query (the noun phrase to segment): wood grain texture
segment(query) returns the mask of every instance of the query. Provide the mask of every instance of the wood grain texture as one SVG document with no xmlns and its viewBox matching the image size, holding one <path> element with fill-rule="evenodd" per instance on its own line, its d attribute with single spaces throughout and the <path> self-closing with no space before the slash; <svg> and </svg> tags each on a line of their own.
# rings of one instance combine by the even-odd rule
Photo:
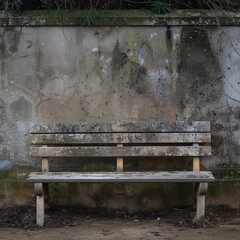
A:
<svg viewBox="0 0 240 240">
<path fill-rule="evenodd" d="M 38 124 L 31 127 L 30 148 L 30 153 L 32 157 L 42 157 L 42 172 L 30 173 L 26 181 L 38 184 L 45 185 L 44 189 L 38 191 L 36 206 L 37 206 L 37 223 L 40 227 L 44 225 L 44 200 L 47 190 L 48 183 L 55 182 L 109 182 L 113 183 L 140 182 L 193 182 L 197 185 L 205 186 L 209 182 L 213 182 L 215 179 L 211 172 L 204 171 L 200 171 L 200 156 L 211 156 L 211 144 L 210 122 L 206 121 L 196 121 L 194 122 L 128 122 L 124 123 L 120 122 L 96 123 L 85 123 L 81 122 L 77 123 Z M 123 172 L 123 157 L 159 157 L 161 156 L 189 156 L 193 157 L 193 171 L 181 171 L 167 172 L 163 171 L 147 172 Z M 116 157 L 116 172 L 49 172 L 48 157 L 93 157 L 97 158 L 104 157 Z M 201 195 L 198 191 L 197 198 L 197 220 L 202 219 L 205 213 L 205 193 L 203 190 Z"/>
<path fill-rule="evenodd" d="M 211 156 L 211 146 L 201 146 L 197 147 L 193 146 L 136 146 L 132 147 L 128 146 L 119 148 L 120 147 L 107 147 L 103 146 L 99 147 L 81 147 L 77 146 L 65 147 L 42 147 L 31 147 L 30 152 L 31 156 L 36 157 L 146 157 L 169 156 Z"/>
<path fill-rule="evenodd" d="M 31 173 L 28 177 L 26 181 L 29 182 L 43 182 L 41 183 L 48 182 L 211 182 L 215 180 L 211 172 L 203 171 L 199 172 L 193 171 L 176 171 L 174 172 L 90 172 L 41 172 Z"/>
<path fill-rule="evenodd" d="M 45 124 L 36 124 L 31 126 L 31 133 L 79 133 L 94 132 L 98 133 L 102 132 L 106 133 L 111 132 L 210 132 L 210 121 L 199 121 L 189 122 L 181 121 L 179 122 L 124 122 L 126 123 L 120 122 L 116 122 L 94 123 L 83 122 L 73 123 L 67 123 Z"/>
<path fill-rule="evenodd" d="M 117 157 L 116 163 L 116 165 L 117 167 L 116 166 L 117 172 L 123 172 L 123 161 L 124 161 L 122 157 L 118 158 Z M 124 146 L 121 144 L 119 144 L 116 146 L 121 148 Z"/>
<path fill-rule="evenodd" d="M 198 195 L 197 198 L 197 211 L 196 216 L 197 222 L 201 223 L 201 222 L 205 216 L 205 195 Z"/>
<path fill-rule="evenodd" d="M 42 171 L 44 172 L 48 172 L 49 170 L 49 163 L 48 158 L 42 158 Z"/>
<path fill-rule="evenodd" d="M 200 171 L 200 158 L 198 157 L 193 157 L 193 170 L 196 171 Z"/>
<path fill-rule="evenodd" d="M 61 145 L 74 144 L 123 144 L 146 143 L 211 143 L 211 133 L 100 133 L 102 134 L 96 133 L 87 133 L 85 134 L 32 134 L 30 137 L 30 143 L 34 145 L 48 145 L 57 144 Z"/>
<path fill-rule="evenodd" d="M 36 196 L 36 224 L 41 227 L 44 226 L 44 196 Z"/>
</svg>

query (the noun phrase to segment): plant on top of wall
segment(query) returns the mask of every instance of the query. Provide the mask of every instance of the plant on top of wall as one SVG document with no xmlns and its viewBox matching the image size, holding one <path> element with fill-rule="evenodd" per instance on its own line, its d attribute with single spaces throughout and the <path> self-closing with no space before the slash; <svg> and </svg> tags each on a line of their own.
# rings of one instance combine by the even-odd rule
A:
<svg viewBox="0 0 240 240">
<path fill-rule="evenodd" d="M 217 16 L 214 10 L 223 10 L 221 9 L 232 10 L 240 7 L 240 0 L 197 0 L 193 1 L 189 0 L 0 0 L 0 10 L 4 10 L 4 15 L 7 20 L 9 11 L 15 12 L 31 10 L 67 10 L 71 11 L 80 10 L 86 10 L 88 11 L 85 19 L 84 24 L 90 26 L 94 24 L 95 18 L 99 16 L 98 10 L 124 10 L 137 9 L 146 10 L 151 12 L 155 14 L 165 14 L 169 12 L 174 9 L 209 9 Z"/>
<path fill-rule="evenodd" d="M 158 14 L 163 14 L 173 9 L 207 9 L 216 8 L 229 9 L 233 9 L 240 6 L 240 0 L 197 0 L 193 1 L 189 0 L 0 0 L 0 8 L 3 10 L 26 10 L 47 9 L 51 10 L 58 9 L 81 10 L 79 9 L 115 9 L 119 10 L 130 9 L 143 9 L 150 10 Z"/>
</svg>

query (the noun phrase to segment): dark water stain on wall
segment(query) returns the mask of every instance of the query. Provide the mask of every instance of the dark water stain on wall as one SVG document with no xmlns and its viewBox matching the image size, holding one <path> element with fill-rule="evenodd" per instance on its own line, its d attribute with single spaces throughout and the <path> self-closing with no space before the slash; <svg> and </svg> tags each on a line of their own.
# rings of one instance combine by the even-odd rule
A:
<svg viewBox="0 0 240 240">
<path fill-rule="evenodd" d="M 0 32 L 0 72 L 1 76 L 4 76 L 5 70 L 4 55 L 5 52 L 4 41 L 2 32 Z M 5 87 L 4 86 L 4 77 L 1 77 L 0 84 L 1 88 Z"/>
<path fill-rule="evenodd" d="M 11 102 L 10 108 L 12 111 L 12 115 L 15 120 L 30 120 L 32 117 L 32 105 L 27 99 L 22 96 L 20 98 L 12 103 Z"/>
<path fill-rule="evenodd" d="M 113 86 L 116 91 L 121 91 L 125 94 L 127 92 L 134 92 L 138 94 L 139 95 L 145 94 L 147 88 L 146 84 L 147 70 L 145 67 L 140 65 L 140 64 L 130 61 L 126 53 L 121 49 L 120 48 L 118 40 L 112 52 L 112 80 L 114 81 Z"/>
<path fill-rule="evenodd" d="M 134 89 L 138 95 L 145 94 L 147 89 L 147 87 L 145 83 L 145 79 L 147 74 L 147 70 L 143 67 L 137 64 L 133 64 L 130 71 L 130 89 Z"/>
<path fill-rule="evenodd" d="M 1 32 L 0 33 L 0 57 L 4 52 L 4 41 L 3 43 L 4 39 L 3 41 L 3 36 Z"/>
<path fill-rule="evenodd" d="M 0 122 L 5 120 L 6 114 L 6 109 L 5 111 L 6 105 L 2 99 L 0 97 Z"/>
<path fill-rule="evenodd" d="M 6 30 L 5 28 L 4 34 L 6 34 L 8 43 L 9 45 L 8 50 L 10 54 L 13 54 L 17 52 L 18 50 L 18 46 L 20 42 L 22 32 L 15 28 L 7 28 Z"/>
<path fill-rule="evenodd" d="M 199 120 L 204 119 L 204 116 L 211 115 L 211 117 L 215 117 L 210 112 L 215 104 L 219 103 L 219 100 L 223 91 L 223 83 L 221 77 L 221 70 L 217 58 L 212 51 L 207 32 L 200 28 L 183 28 L 181 37 L 180 52 L 179 81 L 183 88 L 185 90 L 179 105 L 181 107 L 191 108 L 192 116 L 192 120 Z M 187 109 L 181 109 L 183 111 Z"/>
<path fill-rule="evenodd" d="M 166 41 L 167 47 L 170 52 L 172 51 L 172 32 L 170 27 L 168 26 L 166 30 Z"/>
<path fill-rule="evenodd" d="M 113 70 L 117 71 L 123 68 L 123 67 L 126 63 L 128 59 L 128 57 L 126 53 L 122 51 L 121 50 L 119 46 L 119 42 L 118 40 L 113 50 L 112 55 L 112 66 Z"/>
<path fill-rule="evenodd" d="M 237 151 L 239 143 L 234 138 L 234 134 L 232 128 L 232 120 L 237 119 L 239 113 L 232 111 L 231 107 L 227 104 L 227 98 L 224 99 L 225 94 L 224 89 L 224 74 L 223 74 L 218 60 L 218 56 L 214 54 L 207 34 L 213 29 L 193 28 L 187 27 L 182 30 L 180 49 L 180 61 L 179 82 L 182 86 L 184 90 L 181 97 L 179 107 L 179 113 L 182 119 L 193 120 L 206 120 L 211 122 L 212 130 L 212 161 L 217 158 L 219 163 L 228 162 L 234 162 L 238 154 Z M 216 131 L 216 123 L 220 123 L 226 126 L 222 131 Z"/>
</svg>

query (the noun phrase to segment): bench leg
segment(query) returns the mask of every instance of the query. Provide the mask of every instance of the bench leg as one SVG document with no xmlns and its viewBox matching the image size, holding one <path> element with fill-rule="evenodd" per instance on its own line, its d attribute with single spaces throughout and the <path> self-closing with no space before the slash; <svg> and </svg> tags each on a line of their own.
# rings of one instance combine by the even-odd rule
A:
<svg viewBox="0 0 240 240">
<path fill-rule="evenodd" d="M 44 225 L 44 196 L 36 196 L 36 223 L 38 226 L 43 227 Z"/>
<path fill-rule="evenodd" d="M 34 188 L 36 196 L 36 224 L 41 227 L 44 226 L 44 203 L 45 199 L 44 192 L 44 188 L 42 183 L 35 183 L 34 186 Z"/>
<path fill-rule="evenodd" d="M 197 220 L 198 222 L 202 220 L 205 216 L 205 195 L 198 195 L 197 198 Z"/>
<path fill-rule="evenodd" d="M 207 183 L 199 183 L 197 186 L 197 197 L 196 195 L 197 199 L 197 209 L 196 220 L 198 224 L 201 224 L 204 219 L 205 215 L 205 195 L 207 191 L 208 185 Z"/>
</svg>

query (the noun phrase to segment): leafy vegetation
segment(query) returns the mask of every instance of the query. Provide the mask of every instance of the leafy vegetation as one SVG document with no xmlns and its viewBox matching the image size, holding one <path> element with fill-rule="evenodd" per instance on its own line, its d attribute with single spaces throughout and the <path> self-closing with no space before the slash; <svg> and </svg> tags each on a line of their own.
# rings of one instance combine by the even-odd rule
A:
<svg viewBox="0 0 240 240">
<path fill-rule="evenodd" d="M 129 9 L 143 9 L 150 10 L 158 14 L 163 14 L 168 12 L 172 9 L 214 9 L 218 8 L 225 9 L 233 9 L 240 6 L 240 0 L 0 0 L 0 8 L 5 11 L 14 10 L 24 10 L 49 9 L 47 10 L 62 9 L 76 10 L 85 9 L 116 9 L 120 10 Z"/>
<path fill-rule="evenodd" d="M 168 12 L 169 12 L 171 5 L 169 4 L 165 1 L 153 1 L 151 7 L 152 5 L 152 11 L 157 14 L 164 14 Z"/>
<path fill-rule="evenodd" d="M 233 10 L 240 7 L 240 0 L 0 0 L 0 10 L 4 11 L 5 20 L 6 18 L 7 20 L 9 11 L 16 11 L 39 10 L 68 10 L 72 11 L 77 10 L 87 10 L 88 13 L 85 19 L 84 25 L 92 26 L 94 23 L 95 18 L 99 16 L 99 10 L 120 10 L 137 9 L 146 10 L 154 13 L 155 14 L 165 14 L 169 12 L 173 9 L 209 9 L 215 12 L 215 10 L 229 9 Z"/>
<path fill-rule="evenodd" d="M 19 10 L 21 8 L 22 4 L 22 0 L 7 0 L 3 1 L 0 1 L 1 3 L 1 9 L 5 9 L 3 10 L 6 11 L 15 9 Z"/>
</svg>

